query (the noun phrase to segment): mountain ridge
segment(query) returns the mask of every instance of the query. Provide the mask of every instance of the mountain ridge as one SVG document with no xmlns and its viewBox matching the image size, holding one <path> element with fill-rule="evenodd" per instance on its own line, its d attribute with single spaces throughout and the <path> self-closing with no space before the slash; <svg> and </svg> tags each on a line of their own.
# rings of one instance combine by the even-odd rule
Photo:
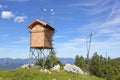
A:
<svg viewBox="0 0 120 80">
<path fill-rule="evenodd" d="M 14 69 L 21 66 L 25 64 L 28 64 L 29 60 L 29 58 L 23 59 L 19 58 L 15 59 L 9 58 L 0 58 L 0 68 L 1 70 Z M 58 58 L 62 63 L 62 64 L 66 65 L 65 64 L 69 63 L 70 64 L 74 64 L 75 59 L 71 58 Z"/>
<path fill-rule="evenodd" d="M 116 57 L 118 58 L 114 58 L 113 60 L 120 61 L 120 57 Z"/>
</svg>

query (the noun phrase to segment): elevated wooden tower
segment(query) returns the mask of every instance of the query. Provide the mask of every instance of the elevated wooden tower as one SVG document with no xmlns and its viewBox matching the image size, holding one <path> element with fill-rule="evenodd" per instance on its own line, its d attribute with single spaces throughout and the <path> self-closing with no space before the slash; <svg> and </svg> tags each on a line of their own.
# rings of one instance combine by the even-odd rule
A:
<svg viewBox="0 0 120 80">
<path fill-rule="evenodd" d="M 29 63 L 31 64 L 34 63 L 34 59 L 40 60 L 38 59 L 42 58 L 45 58 L 47 53 L 51 53 L 49 52 L 53 49 L 52 42 L 52 37 L 55 31 L 55 29 L 46 23 L 38 19 L 35 19 L 33 22 L 28 25 L 28 28 L 30 28 L 30 56 L 29 54 L 30 59 Z"/>
</svg>

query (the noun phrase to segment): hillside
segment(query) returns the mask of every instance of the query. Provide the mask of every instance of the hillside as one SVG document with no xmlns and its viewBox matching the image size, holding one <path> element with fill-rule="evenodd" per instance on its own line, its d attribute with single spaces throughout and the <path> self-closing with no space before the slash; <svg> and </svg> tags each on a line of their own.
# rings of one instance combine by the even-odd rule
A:
<svg viewBox="0 0 120 80">
<path fill-rule="evenodd" d="M 0 58 L 0 69 L 4 70 L 2 69 L 6 70 L 7 69 L 14 69 L 28 63 L 29 59 L 28 58 L 26 59 L 19 59 L 5 58 Z M 75 64 L 74 63 L 75 60 L 72 58 L 58 58 L 62 63 L 63 64 L 67 64 L 67 63 L 71 64 Z"/>
<path fill-rule="evenodd" d="M 0 80 L 104 80 L 106 79 L 99 78 L 91 75 L 87 75 L 83 76 L 84 75 L 79 75 L 71 73 L 68 73 L 64 71 L 59 72 L 53 71 L 51 71 L 51 74 L 47 73 L 43 73 L 39 71 L 41 70 L 33 70 L 21 69 L 17 69 L 15 70 L 1 71 L 0 72 Z"/>
</svg>

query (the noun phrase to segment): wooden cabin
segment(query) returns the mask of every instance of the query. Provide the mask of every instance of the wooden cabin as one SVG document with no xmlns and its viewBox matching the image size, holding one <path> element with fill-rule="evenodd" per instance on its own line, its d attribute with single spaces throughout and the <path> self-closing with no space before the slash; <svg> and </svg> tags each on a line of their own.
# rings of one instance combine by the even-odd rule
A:
<svg viewBox="0 0 120 80">
<path fill-rule="evenodd" d="M 28 25 L 28 28 L 30 28 L 30 46 L 31 48 L 46 49 L 52 49 L 52 36 L 55 30 L 55 29 L 46 23 L 38 19 L 35 19 L 32 23 Z"/>
</svg>

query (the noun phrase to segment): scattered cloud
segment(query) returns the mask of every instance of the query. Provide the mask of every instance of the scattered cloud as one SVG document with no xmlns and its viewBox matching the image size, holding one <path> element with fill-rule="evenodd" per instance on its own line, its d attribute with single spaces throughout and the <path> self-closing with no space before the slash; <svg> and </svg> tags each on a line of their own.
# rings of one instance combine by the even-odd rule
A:
<svg viewBox="0 0 120 80">
<path fill-rule="evenodd" d="M 108 21 L 102 22 L 104 21 L 96 22 L 95 21 L 88 24 L 81 26 L 78 30 L 77 28 L 78 32 L 82 33 L 86 33 L 87 34 L 91 32 L 93 32 L 95 37 L 103 37 L 101 36 L 106 37 L 104 36 L 112 37 L 109 35 L 115 34 L 119 34 L 120 32 L 120 27 L 119 29 L 120 23 L 120 17 L 116 17 L 116 18 L 111 19 Z M 116 38 L 115 36 L 114 38 Z"/>
<path fill-rule="evenodd" d="M 9 34 L 4 34 L 0 37 L 4 38 L 9 36 Z"/>
<path fill-rule="evenodd" d="M 117 16 L 120 16 L 120 13 L 119 15 L 120 11 L 120 7 L 119 9 L 120 5 L 120 3 L 119 3 L 116 1 L 112 7 L 110 14 L 108 16 L 107 20 L 108 20 Z"/>
<path fill-rule="evenodd" d="M 83 38 L 81 38 L 77 37 L 79 38 L 74 38 L 70 40 L 69 40 L 66 42 L 56 43 L 55 48 L 57 48 L 56 51 L 57 49 L 58 53 L 61 53 L 57 56 L 68 57 L 72 57 L 73 58 L 77 55 L 84 55 L 82 56 L 86 57 L 85 52 L 86 54 L 86 48 L 85 39 Z"/>
<path fill-rule="evenodd" d="M 26 18 L 27 20 L 27 16 L 16 16 L 14 20 L 16 22 L 20 22 L 18 23 L 23 22 L 25 21 Z"/>
<path fill-rule="evenodd" d="M 60 47 L 58 48 L 63 51 L 64 50 L 70 51 L 69 50 L 77 51 L 84 46 L 80 46 L 82 45 L 80 44 L 84 45 L 82 44 L 85 43 L 85 39 L 81 38 L 75 38 L 73 39 L 72 39 L 64 43 L 60 43 L 56 46 Z"/>
<path fill-rule="evenodd" d="M 19 44 L 24 43 L 28 43 L 29 41 L 29 37 L 22 37 L 18 40 L 11 43 L 15 43 L 16 45 L 16 43 Z"/>
<path fill-rule="evenodd" d="M 112 8 L 112 5 L 108 4 L 113 1 L 109 0 L 91 0 L 89 1 L 90 0 L 87 1 L 83 2 L 85 1 L 80 2 L 82 1 L 75 3 L 74 3 L 68 6 L 75 8 L 73 7 L 79 7 L 80 10 L 81 8 L 82 12 L 88 12 L 85 14 L 94 15 L 99 14 Z"/>
<path fill-rule="evenodd" d="M 0 34 L 0 38 L 2 41 L 10 39 L 9 38 L 9 34 L 2 34 L 1 36 Z"/>
<path fill-rule="evenodd" d="M 76 28 L 75 33 L 78 32 L 83 34 L 87 34 L 91 32 L 93 32 L 94 33 L 92 39 L 91 49 L 91 53 L 95 53 L 93 52 L 97 51 L 101 53 L 108 51 L 106 50 L 110 51 L 111 54 L 114 49 L 115 52 L 113 53 L 119 52 L 120 46 L 119 47 L 120 43 L 120 26 L 119 28 L 120 24 L 120 3 L 116 2 L 112 2 L 112 0 L 105 0 L 107 1 L 101 0 L 100 2 L 92 3 L 77 3 L 70 6 L 76 7 L 80 7 L 80 9 L 83 8 L 83 10 L 88 12 L 89 14 L 101 14 L 101 16 L 103 12 L 106 12 L 104 19 L 99 19 L 99 16 L 97 20 L 95 19 L 94 21 L 94 19 L 88 23 L 84 24 L 86 25 L 81 25 L 80 27 Z M 79 50 L 84 47 L 84 50 L 86 50 L 85 47 L 86 46 L 85 43 L 85 39 L 81 39 L 76 37 L 76 38 L 73 39 L 68 41 L 69 42 L 59 44 L 61 50 L 66 50 L 68 51 L 73 50 L 77 50 L 75 51 Z M 94 18 L 95 15 L 93 15 Z M 99 0 L 95 0 L 97 1 Z M 114 4 L 111 4 L 112 3 Z M 80 46 L 81 45 L 83 46 Z"/>
<path fill-rule="evenodd" d="M 79 2 L 71 4 L 70 6 L 73 7 L 78 7 L 85 6 L 83 7 L 88 6 L 86 7 L 97 6 L 100 2 L 101 4 L 101 0 L 97 1 L 99 0 L 94 0 L 94 3 L 93 0 L 92 0 L 87 2 L 85 1 L 86 2 L 82 1 L 84 2 Z"/>
<path fill-rule="evenodd" d="M 31 1 L 29 0 L 9 0 L 7 1 L 16 2 L 22 2 Z"/>
<path fill-rule="evenodd" d="M 1 5 L 0 3 L 0 9 L 7 8 L 9 6 L 5 5 Z"/>
<path fill-rule="evenodd" d="M 66 36 L 64 36 L 52 36 L 55 38 L 62 38 Z"/>
<path fill-rule="evenodd" d="M 2 5 L 0 5 L 0 10 L 2 7 Z"/>
<path fill-rule="evenodd" d="M 113 53 L 110 51 L 114 50 L 119 50 L 120 46 L 119 47 L 120 43 L 120 37 L 119 39 L 120 35 L 120 34 L 113 34 L 115 35 L 110 35 L 112 36 L 104 41 L 99 40 L 101 41 L 96 41 L 96 40 L 95 38 L 94 40 L 92 36 L 91 48 L 90 55 L 91 55 L 95 52 L 97 51 L 98 53 L 104 55 L 105 52 L 108 51 L 111 53 Z M 83 53 L 86 58 L 86 54 L 85 56 L 86 52 L 86 39 L 84 38 L 73 38 L 73 39 L 66 41 L 68 42 L 62 43 L 64 42 L 60 43 L 57 43 L 56 47 L 59 49 L 57 50 L 61 52 L 59 53 L 64 52 L 67 54 L 69 53 L 69 55 L 74 56 L 71 54 L 75 54 L 74 55 L 79 53 L 80 55 L 81 51 L 83 56 Z M 116 52 L 117 52 L 119 51 L 114 52 L 116 53 L 117 54 Z M 108 55 L 111 56 L 111 54 Z"/>
<path fill-rule="evenodd" d="M 98 18 L 98 20 L 93 21 L 85 25 L 81 26 L 79 30 L 82 32 L 87 32 L 85 33 L 89 32 L 87 33 L 92 32 L 97 33 L 99 35 L 103 35 L 103 37 L 106 33 L 108 36 L 114 33 L 120 33 L 120 27 L 119 29 L 120 23 L 120 13 L 119 15 L 120 11 L 120 7 L 119 9 L 120 5 L 120 3 L 116 2 L 114 2 L 112 6 L 108 6 L 110 5 L 108 3 L 112 0 L 106 0 L 105 2 L 99 5 L 98 6 L 99 8 L 101 8 L 97 10 L 96 11 L 100 10 L 100 9 L 104 9 L 106 10 L 103 11 L 107 11 L 109 9 L 107 9 L 104 8 L 110 7 L 109 11 L 110 10 L 108 14 L 105 19 L 102 19 L 102 20 Z M 98 4 L 97 2 L 94 6 L 97 4 Z M 103 12 L 102 10 L 100 11 Z"/>
<path fill-rule="evenodd" d="M 3 19 L 9 19 L 15 16 L 14 15 L 12 12 L 12 11 L 2 11 L 1 16 Z"/>
<path fill-rule="evenodd" d="M 2 11 L 1 14 L 1 18 L 6 19 L 14 18 L 15 23 L 16 22 L 20 22 L 18 23 L 24 22 L 27 18 L 27 16 L 21 16 L 17 15 L 16 17 L 15 13 L 14 15 L 12 11 Z"/>
</svg>

